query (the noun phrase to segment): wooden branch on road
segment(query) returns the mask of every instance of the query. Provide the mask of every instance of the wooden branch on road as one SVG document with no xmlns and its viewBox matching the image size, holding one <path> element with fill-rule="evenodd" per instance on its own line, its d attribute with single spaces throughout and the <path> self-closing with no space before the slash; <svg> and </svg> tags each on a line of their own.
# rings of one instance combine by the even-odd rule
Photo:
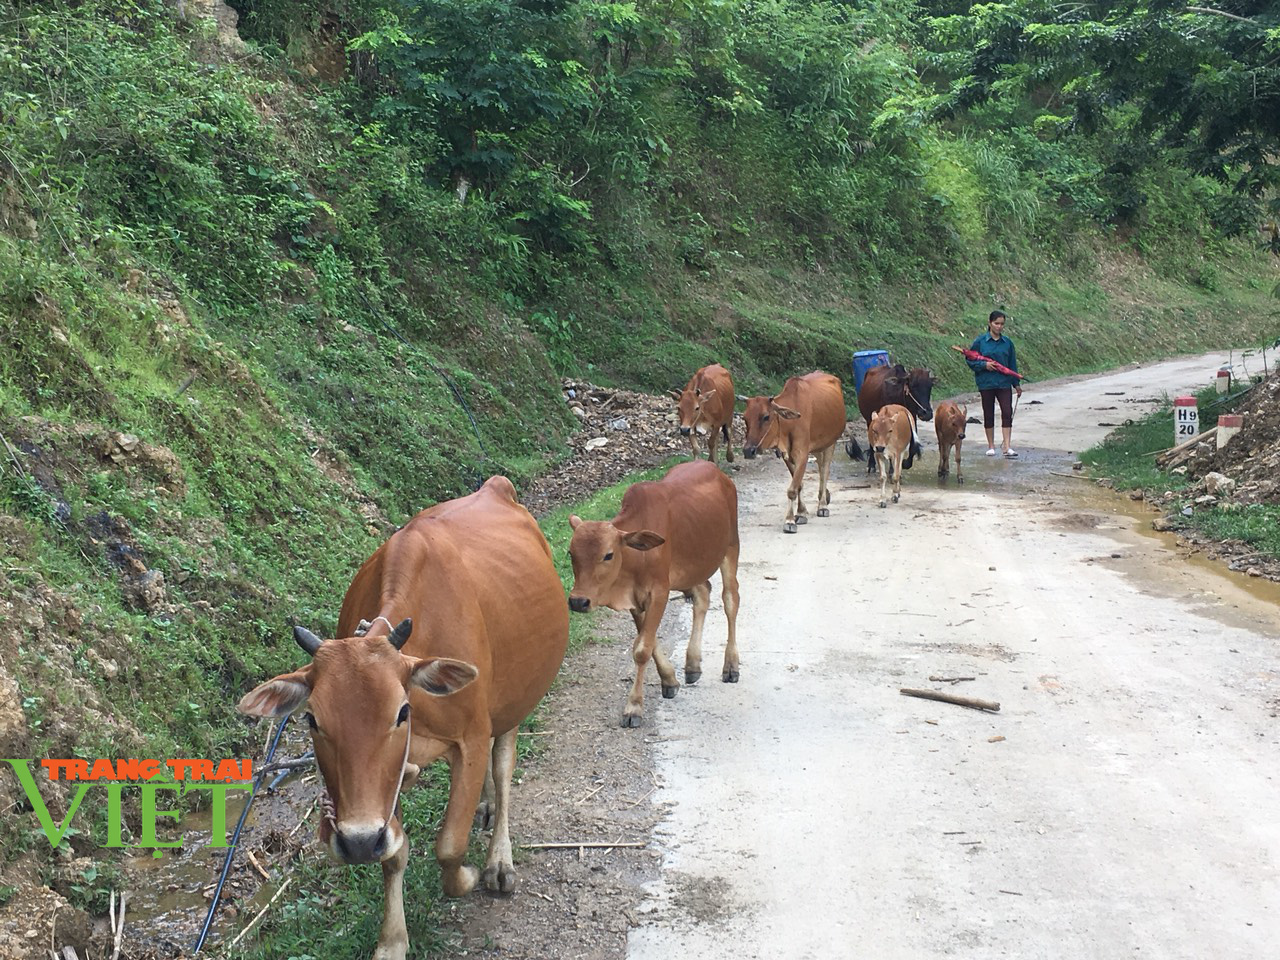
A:
<svg viewBox="0 0 1280 960">
<path fill-rule="evenodd" d="M 521 849 L 602 849 L 625 848 L 642 848 L 648 845 L 648 842 L 557 842 L 522 844 L 517 844 Z"/>
<path fill-rule="evenodd" d="M 907 696 L 940 701 L 986 711 L 996 712 L 1000 711 L 1000 704 L 996 702 L 961 696 L 938 691 L 908 688 L 900 688 L 900 694 Z"/>
</svg>

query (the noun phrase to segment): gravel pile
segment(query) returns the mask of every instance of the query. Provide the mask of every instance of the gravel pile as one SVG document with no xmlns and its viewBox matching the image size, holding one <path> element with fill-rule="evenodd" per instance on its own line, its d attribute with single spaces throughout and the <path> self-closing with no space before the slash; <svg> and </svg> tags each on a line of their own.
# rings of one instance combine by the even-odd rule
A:
<svg viewBox="0 0 1280 960">
<path fill-rule="evenodd" d="M 582 430 L 570 437 L 566 458 L 532 484 L 521 496 L 521 501 L 537 518 L 561 505 L 618 482 L 629 474 L 656 466 L 672 457 L 690 452 L 689 439 L 679 436 L 675 398 L 596 386 L 584 381 L 565 379 L 561 383 L 564 401 L 582 424 Z M 734 434 L 735 449 L 741 451 L 740 427 Z"/>
</svg>

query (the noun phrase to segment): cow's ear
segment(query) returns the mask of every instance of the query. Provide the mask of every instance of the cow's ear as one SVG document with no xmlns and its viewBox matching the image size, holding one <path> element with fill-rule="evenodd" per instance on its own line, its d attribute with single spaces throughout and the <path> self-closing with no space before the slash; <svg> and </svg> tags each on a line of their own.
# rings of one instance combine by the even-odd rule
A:
<svg viewBox="0 0 1280 960">
<path fill-rule="evenodd" d="M 930 386 L 936 386 L 939 381 L 937 377 L 930 377 L 928 382 Z"/>
<path fill-rule="evenodd" d="M 296 672 L 275 677 L 246 694 L 237 705 L 237 711 L 252 716 L 277 718 L 290 714 L 306 701 L 311 692 L 309 669 L 304 668 Z"/>
<path fill-rule="evenodd" d="M 701 394 L 701 399 L 704 404 L 717 394 L 717 389 L 713 389 Z"/>
<path fill-rule="evenodd" d="M 643 551 L 651 549 L 665 543 L 665 538 L 650 530 L 642 530 L 624 534 L 623 540 L 626 545 L 635 549 Z"/>
<path fill-rule="evenodd" d="M 880 410 L 876 410 L 872 412 L 871 421 L 874 421 L 878 419 L 880 415 Z"/>
<path fill-rule="evenodd" d="M 583 522 L 579 516 L 575 515 L 570 515 L 568 519 L 569 524 L 572 529 L 576 530 L 581 523 Z"/>
<path fill-rule="evenodd" d="M 791 408 L 780 405 L 775 402 L 772 405 L 773 409 L 782 419 L 791 420 L 800 418 L 801 414 Z"/>
<path fill-rule="evenodd" d="M 894 376 L 886 379 L 885 384 L 889 386 L 898 386 L 903 382 L 901 377 Z"/>
<path fill-rule="evenodd" d="M 478 669 L 473 665 L 464 661 L 447 658 L 433 658 L 416 661 L 410 672 L 410 682 L 433 696 L 445 696 L 458 692 L 473 682 L 478 677 Z"/>
</svg>

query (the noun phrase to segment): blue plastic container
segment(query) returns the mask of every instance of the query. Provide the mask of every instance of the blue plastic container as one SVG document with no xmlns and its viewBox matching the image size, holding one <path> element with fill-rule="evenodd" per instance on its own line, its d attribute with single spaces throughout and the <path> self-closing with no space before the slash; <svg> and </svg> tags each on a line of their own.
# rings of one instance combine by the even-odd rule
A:
<svg viewBox="0 0 1280 960">
<path fill-rule="evenodd" d="M 889 365 L 889 353 L 884 350 L 863 350 L 854 353 L 852 363 L 855 382 L 855 394 L 860 391 L 865 375 L 872 367 Z"/>
</svg>

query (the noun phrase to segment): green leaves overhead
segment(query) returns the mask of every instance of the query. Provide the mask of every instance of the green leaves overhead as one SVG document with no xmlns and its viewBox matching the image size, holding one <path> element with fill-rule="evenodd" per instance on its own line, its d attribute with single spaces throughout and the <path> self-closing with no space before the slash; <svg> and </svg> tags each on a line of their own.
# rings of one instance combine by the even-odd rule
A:
<svg viewBox="0 0 1280 960">
<path fill-rule="evenodd" d="M 530 0 L 521 4 L 502 0 L 402 0 L 390 11 L 384 11 L 377 27 L 356 42 L 379 52 L 379 63 L 394 81 L 394 91 L 382 105 L 385 110 L 416 123 L 435 123 L 452 149 L 440 160 L 452 175 L 485 184 L 513 169 L 519 147 L 512 135 L 564 119 L 569 111 L 586 107 L 590 95 L 583 69 L 574 57 L 570 40 L 574 33 L 573 6 L 560 0 Z"/>
<path fill-rule="evenodd" d="M 1117 155 L 1149 158 L 1152 150 L 1171 150 L 1192 173 L 1212 177 L 1255 204 L 1254 216 L 1240 217 L 1240 201 L 1222 201 L 1221 221 L 1229 229 L 1242 232 L 1256 222 L 1259 203 L 1269 203 L 1273 215 L 1280 212 L 1271 194 L 1280 183 L 1280 8 L 1271 0 L 1227 0 L 1202 7 L 1163 0 L 1061 4 L 1035 0 L 973 5 L 961 11 L 926 1 L 921 8 L 941 14 L 925 22 L 938 51 L 927 58 L 942 91 L 925 105 L 935 117 L 958 119 L 997 99 L 1039 105 L 1051 121 L 1032 120 L 1039 135 L 1052 137 L 1073 133 L 1099 138 L 1119 147 Z M 1070 126 L 1064 126 L 1057 115 L 1070 111 Z M 1123 162 L 1113 169 L 1124 180 Z"/>
</svg>

